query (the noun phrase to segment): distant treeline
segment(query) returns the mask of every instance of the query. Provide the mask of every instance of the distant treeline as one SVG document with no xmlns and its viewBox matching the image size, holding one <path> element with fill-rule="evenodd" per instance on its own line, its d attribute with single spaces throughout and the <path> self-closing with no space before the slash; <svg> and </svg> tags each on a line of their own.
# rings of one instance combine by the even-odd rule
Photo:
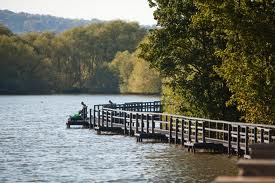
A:
<svg viewBox="0 0 275 183">
<path fill-rule="evenodd" d="M 103 22 L 97 19 L 88 20 L 76 19 L 71 19 L 63 18 L 47 15 L 40 15 L 25 13 L 15 13 L 11 11 L 7 10 L 0 10 L 0 24 L 2 24 L 7 27 L 15 33 L 18 34 L 29 32 L 41 32 L 46 31 L 57 32 L 62 32 L 69 29 L 89 24 L 96 23 L 98 23 Z"/>
<path fill-rule="evenodd" d="M 171 1 L 155 0 L 149 0 L 150 6 L 155 8 L 154 16 L 161 28 L 153 30 L 148 37 L 148 41 L 141 45 L 142 51 L 140 56 L 151 63 L 151 65 L 158 70 L 165 79 L 164 95 L 163 101 L 168 112 L 214 119 L 222 119 L 234 121 L 242 120 L 247 122 L 260 123 L 275 124 L 275 49 L 274 45 L 275 41 L 275 5 L 274 1 L 251 0 L 228 0 L 224 1 L 198 0 Z"/>
<path fill-rule="evenodd" d="M 53 93 L 152 93 L 160 93 L 161 84 L 159 74 L 152 69 L 149 69 L 149 64 L 136 56 L 136 49 L 147 33 L 146 29 L 141 27 L 136 23 L 128 23 L 121 21 L 110 21 L 112 22 L 99 23 L 72 29 L 59 34 L 48 32 L 37 33 L 33 32 L 19 35 L 14 34 L 4 26 L 0 26 L 0 94 L 30 94 Z"/>
</svg>

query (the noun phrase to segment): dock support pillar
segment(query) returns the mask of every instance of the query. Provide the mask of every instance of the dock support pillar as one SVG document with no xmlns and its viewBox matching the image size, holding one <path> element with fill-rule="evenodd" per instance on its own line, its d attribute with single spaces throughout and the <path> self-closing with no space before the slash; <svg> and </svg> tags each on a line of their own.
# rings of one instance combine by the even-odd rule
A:
<svg viewBox="0 0 275 183">
<path fill-rule="evenodd" d="M 138 133 L 139 122 L 138 119 L 138 113 L 136 113 L 136 120 L 135 129 L 135 133 Z"/>
<path fill-rule="evenodd" d="M 98 110 L 98 127 L 100 127 L 100 110 Z"/>
<path fill-rule="evenodd" d="M 184 128 L 185 130 L 184 123 L 184 119 L 182 119 L 181 122 L 181 145 L 184 145 Z"/>
<path fill-rule="evenodd" d="M 241 153 L 240 150 L 240 139 L 241 141 L 240 136 L 240 129 L 241 131 L 240 126 L 239 124 L 237 127 L 237 153 L 239 157 Z"/>
<path fill-rule="evenodd" d="M 89 129 L 92 129 L 92 109 L 90 109 L 89 112 L 90 116 L 89 114 Z"/>
<path fill-rule="evenodd" d="M 159 117 L 159 121 L 162 121 L 162 115 L 160 113 Z M 160 125 L 160 129 L 163 129 L 163 126 L 161 122 Z"/>
<path fill-rule="evenodd" d="M 248 155 L 249 153 L 249 149 L 248 145 L 249 141 L 249 137 L 248 132 L 249 129 L 246 125 L 245 130 L 245 155 Z"/>
<path fill-rule="evenodd" d="M 198 140 L 198 121 L 196 119 L 195 124 L 195 141 L 197 144 Z"/>
<path fill-rule="evenodd" d="M 264 129 L 261 128 L 260 133 L 261 131 L 260 135 L 262 135 L 260 137 L 261 143 L 264 143 Z"/>
<path fill-rule="evenodd" d="M 165 126 L 165 130 L 168 130 L 168 123 L 167 125 L 168 121 L 168 116 L 166 114 L 165 119 L 165 123 L 166 121 Z"/>
<path fill-rule="evenodd" d="M 192 139 L 191 138 L 192 129 L 191 128 L 191 120 L 189 120 L 188 123 L 188 140 L 190 143 Z"/>
<path fill-rule="evenodd" d="M 144 128 L 143 130 L 144 126 L 144 120 L 143 122 L 144 118 L 144 114 L 141 114 L 141 133 L 144 133 Z"/>
<path fill-rule="evenodd" d="M 206 143 L 206 136 L 205 125 L 205 121 L 203 121 L 202 124 L 202 139 L 203 143 Z"/>
<path fill-rule="evenodd" d="M 179 120 L 180 119 L 176 118 L 176 125 L 175 134 L 176 132 L 175 137 L 175 144 L 179 143 L 178 142 L 178 126 Z"/>
<path fill-rule="evenodd" d="M 257 137 L 257 132 L 258 134 L 257 129 L 257 127 L 254 127 L 254 143 L 257 143 L 258 142 Z"/>
<path fill-rule="evenodd" d="M 124 112 L 124 135 L 127 135 L 127 126 L 126 128 L 127 124 L 127 114 L 128 113 Z"/>
<path fill-rule="evenodd" d="M 130 113 L 130 118 L 129 131 L 129 136 L 132 136 L 132 121 L 133 115 L 134 114 Z"/>
<path fill-rule="evenodd" d="M 96 112 L 95 107 L 94 105 L 93 118 L 93 126 L 95 129 L 96 121 Z"/>
<path fill-rule="evenodd" d="M 146 117 L 146 133 L 149 133 L 149 114 L 147 114 Z"/>
<path fill-rule="evenodd" d="M 152 115 L 152 132 L 154 135 L 155 125 L 155 121 L 154 123 L 155 118 L 154 120 L 155 116 L 156 115 Z"/>
<path fill-rule="evenodd" d="M 229 123 L 228 126 L 228 155 L 232 154 L 231 153 L 231 142 L 232 136 L 231 135 L 232 127 Z"/>
<path fill-rule="evenodd" d="M 173 120 L 172 116 L 170 116 L 169 127 L 169 143 L 172 143 L 172 124 Z"/>
<path fill-rule="evenodd" d="M 106 126 L 104 125 L 105 121 L 104 123 L 105 118 L 104 114 L 105 116 L 104 111 L 102 108 L 102 121 L 101 119 L 102 123 L 102 127 Z"/>
<path fill-rule="evenodd" d="M 109 126 L 108 122 L 109 124 L 109 110 L 107 110 L 106 113 L 106 125 L 107 129 Z"/>
<path fill-rule="evenodd" d="M 114 118 L 113 117 L 114 111 L 111 111 L 111 122 L 110 120 L 111 124 L 110 124 L 112 128 L 113 126 Z"/>
</svg>

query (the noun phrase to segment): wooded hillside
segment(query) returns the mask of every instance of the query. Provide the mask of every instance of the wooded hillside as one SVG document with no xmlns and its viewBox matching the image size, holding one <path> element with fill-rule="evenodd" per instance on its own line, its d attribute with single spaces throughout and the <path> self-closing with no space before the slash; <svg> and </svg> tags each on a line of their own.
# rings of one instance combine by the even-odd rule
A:
<svg viewBox="0 0 275 183">
<path fill-rule="evenodd" d="M 58 32 L 62 32 L 69 29 L 80 26 L 94 23 L 98 23 L 102 21 L 96 19 L 88 20 L 72 19 L 68 19 L 47 15 L 39 15 L 24 13 L 15 13 L 11 11 L 7 10 L 0 10 L 0 24 L 1 24 L 7 27 L 13 32 L 17 34 L 29 32 L 41 32 L 45 31 Z"/>
</svg>

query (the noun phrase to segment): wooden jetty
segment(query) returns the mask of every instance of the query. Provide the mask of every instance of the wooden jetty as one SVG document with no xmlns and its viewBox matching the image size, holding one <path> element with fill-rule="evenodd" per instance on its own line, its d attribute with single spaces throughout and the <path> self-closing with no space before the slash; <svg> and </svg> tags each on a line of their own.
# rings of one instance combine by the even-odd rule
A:
<svg viewBox="0 0 275 183">
<path fill-rule="evenodd" d="M 157 133 L 136 133 L 135 135 L 137 139 L 137 142 L 143 142 L 143 139 L 153 139 L 154 141 L 161 142 L 168 142 L 168 138 L 165 134 Z"/>
<path fill-rule="evenodd" d="M 70 128 L 72 126 L 82 126 L 84 128 L 90 128 L 90 126 L 89 119 L 74 120 L 68 119 L 68 121 L 66 123 L 67 128 Z"/>
<path fill-rule="evenodd" d="M 100 132 L 112 132 L 117 134 L 121 134 L 135 136 L 140 143 L 143 139 L 180 144 L 195 152 L 196 149 L 203 149 L 231 154 L 235 154 L 240 156 L 245 155 L 249 157 L 250 151 L 249 145 L 259 143 L 270 143 L 275 142 L 275 125 L 252 124 L 237 122 L 232 122 L 191 117 L 162 113 L 162 106 L 160 101 L 156 101 L 152 102 L 136 102 L 121 104 L 107 104 L 95 105 L 93 109 L 90 109 L 89 127 Z"/>
</svg>

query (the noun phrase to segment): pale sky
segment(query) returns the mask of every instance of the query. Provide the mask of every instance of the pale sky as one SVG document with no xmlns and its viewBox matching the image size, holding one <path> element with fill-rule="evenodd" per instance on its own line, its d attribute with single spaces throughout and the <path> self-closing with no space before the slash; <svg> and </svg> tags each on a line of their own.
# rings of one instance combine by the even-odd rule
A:
<svg viewBox="0 0 275 183">
<path fill-rule="evenodd" d="M 153 10 L 149 8 L 147 0 L 0 0 L 0 9 L 2 10 L 7 9 L 16 12 L 24 12 L 36 14 L 46 14 L 60 17 L 69 18 L 90 19 L 95 18 L 103 20 L 107 20 L 120 19 L 130 21 L 138 21 L 140 24 L 147 25 L 157 24 L 153 18 Z"/>
</svg>

